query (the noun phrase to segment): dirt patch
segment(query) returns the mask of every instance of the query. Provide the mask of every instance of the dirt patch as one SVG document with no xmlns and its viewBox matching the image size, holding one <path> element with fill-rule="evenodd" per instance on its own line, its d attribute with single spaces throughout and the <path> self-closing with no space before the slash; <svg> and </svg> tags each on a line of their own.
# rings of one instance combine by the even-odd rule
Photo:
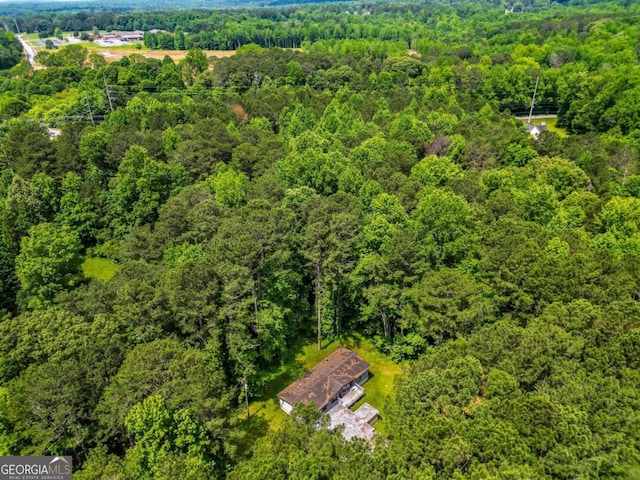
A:
<svg viewBox="0 0 640 480">
<path fill-rule="evenodd" d="M 96 51 L 104 56 L 109 63 L 122 59 L 125 56 L 129 56 L 135 54 L 139 54 L 147 58 L 152 58 L 162 60 L 167 55 L 171 57 L 176 62 L 184 59 L 189 51 L 179 50 L 123 50 L 104 48 L 96 49 Z M 216 50 L 209 50 L 205 52 L 208 57 L 226 58 L 235 54 L 235 50 L 224 51 Z"/>
<path fill-rule="evenodd" d="M 242 123 L 246 123 L 249 119 L 249 117 L 242 105 L 237 104 L 233 104 L 231 105 L 232 109 L 238 118 Z"/>
</svg>

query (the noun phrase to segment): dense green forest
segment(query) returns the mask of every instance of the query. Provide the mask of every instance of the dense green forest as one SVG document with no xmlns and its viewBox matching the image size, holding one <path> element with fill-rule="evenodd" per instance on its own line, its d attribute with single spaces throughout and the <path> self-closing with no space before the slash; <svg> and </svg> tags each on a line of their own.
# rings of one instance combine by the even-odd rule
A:
<svg viewBox="0 0 640 480">
<path fill-rule="evenodd" d="M 35 13 L 53 16 L 61 14 L 80 13 L 84 15 L 96 13 L 111 14 L 115 12 L 122 13 L 134 11 L 151 11 L 185 9 L 214 9 L 229 8 L 236 6 L 253 4 L 242 0 L 109 0 L 102 2 L 91 0 L 19 0 L 15 1 L 5 0 L 0 5 L 0 14 L 11 19 L 18 17 L 29 16 Z M 270 4 L 268 0 L 263 4 Z"/>
<path fill-rule="evenodd" d="M 38 69 L 18 59 L 12 33 L 0 41 L 0 128 L 0 455 L 73 454 L 77 479 L 463 479 L 542 479 L 639 478 L 640 458 L 640 7 L 620 2 L 570 6 L 540 3 L 529 11 L 505 14 L 504 6 L 467 2 L 454 5 L 391 5 L 355 14 L 331 7 L 249 11 L 110 14 L 71 26 L 81 15 L 42 16 L 48 29 L 165 28 L 174 35 L 147 37 L 146 42 L 168 38 L 189 51 L 184 61 L 157 60 L 135 53 L 113 63 L 78 44 L 40 54 Z M 260 398 L 270 376 L 300 339 L 328 341 L 354 335 L 364 338 L 404 370 L 382 410 L 385 425 L 373 447 L 317 428 L 318 412 L 303 405 L 275 431 L 243 415 L 244 392 Z M 557 128 L 534 139 L 514 114 L 527 113 L 537 82 L 537 113 L 557 113 Z M 232 58 L 208 58 L 201 48 L 238 48 Z M 89 264 L 109 265 L 109 274 L 91 275 Z"/>
<path fill-rule="evenodd" d="M 20 62 L 22 58 L 22 48 L 19 43 L 11 32 L 3 32 L 0 36 L 0 69 L 8 69 L 14 66 Z"/>
</svg>

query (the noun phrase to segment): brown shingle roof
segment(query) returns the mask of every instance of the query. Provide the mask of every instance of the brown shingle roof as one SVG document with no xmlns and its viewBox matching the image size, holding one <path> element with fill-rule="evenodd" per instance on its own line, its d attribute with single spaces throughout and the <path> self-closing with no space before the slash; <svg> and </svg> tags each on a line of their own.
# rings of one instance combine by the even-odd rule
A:
<svg viewBox="0 0 640 480">
<path fill-rule="evenodd" d="M 291 405 L 298 403 L 308 404 L 312 402 L 320 409 L 324 408 L 334 396 L 338 394 L 342 387 L 359 377 L 368 370 L 370 365 L 354 352 L 344 348 L 340 348 L 323 360 L 312 369 L 280 393 L 278 397 Z"/>
</svg>

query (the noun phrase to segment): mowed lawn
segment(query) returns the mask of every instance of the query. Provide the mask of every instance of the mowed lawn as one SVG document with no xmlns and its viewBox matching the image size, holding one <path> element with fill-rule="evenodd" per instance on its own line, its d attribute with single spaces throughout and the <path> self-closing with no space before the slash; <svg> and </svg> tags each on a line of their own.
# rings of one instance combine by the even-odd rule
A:
<svg viewBox="0 0 640 480">
<path fill-rule="evenodd" d="M 557 116 L 552 118 L 532 119 L 532 123 L 536 125 L 541 125 L 542 123 L 546 123 L 548 130 L 557 134 L 561 137 L 566 137 L 567 133 L 565 129 L 556 126 L 557 120 Z"/>
<path fill-rule="evenodd" d="M 401 372 L 401 367 L 376 350 L 370 341 L 358 336 L 333 341 L 329 344 L 325 344 L 320 351 L 317 347 L 317 342 L 311 339 L 303 340 L 298 345 L 291 348 L 289 357 L 285 359 L 284 364 L 268 376 L 264 393 L 261 397 L 250 402 L 250 409 L 251 416 L 259 416 L 267 422 L 270 429 L 277 431 L 287 415 L 279 407 L 278 393 L 341 346 L 353 350 L 370 364 L 370 379 L 364 384 L 365 396 L 353 408 L 357 408 L 365 401 L 381 411 L 381 418 L 374 426 L 380 431 L 384 431 L 384 409 L 387 397 L 392 396 L 395 376 Z M 242 409 L 241 416 L 246 414 L 246 409 Z"/>
<path fill-rule="evenodd" d="M 107 281 L 114 277 L 120 268 L 120 266 L 111 260 L 98 257 L 87 257 L 82 265 L 82 269 L 85 277 L 105 281 Z"/>
</svg>

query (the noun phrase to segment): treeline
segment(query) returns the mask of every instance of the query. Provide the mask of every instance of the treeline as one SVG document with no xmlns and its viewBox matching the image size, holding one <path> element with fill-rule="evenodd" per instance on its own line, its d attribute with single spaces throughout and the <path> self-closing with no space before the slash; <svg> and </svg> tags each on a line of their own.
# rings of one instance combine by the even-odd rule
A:
<svg viewBox="0 0 640 480">
<path fill-rule="evenodd" d="M 62 3 L 54 0 L 27 0 L 18 2 L 9 2 L 2 8 L 2 15 L 9 19 L 39 15 L 43 15 L 49 18 L 59 15 L 70 15 L 74 14 L 91 15 L 99 13 L 114 14 L 121 14 L 144 11 L 149 12 L 155 12 L 164 10 L 213 8 L 220 9 L 245 3 L 241 1 L 225 0 L 221 1 L 217 0 L 113 0 L 106 4 L 89 0 L 69 0 Z"/>
<path fill-rule="evenodd" d="M 238 75 L 229 76 L 225 71 L 227 62 L 220 62 L 215 71 L 203 77 L 203 85 L 209 88 L 220 86 L 243 90 L 282 81 L 304 84 L 321 89 L 348 86 L 353 90 L 395 88 L 394 84 L 440 89 L 439 95 L 448 95 L 453 88 L 474 107 L 486 101 L 517 114 L 527 114 L 537 79 L 536 113 L 559 113 L 559 124 L 573 132 L 614 131 L 634 137 L 638 124 L 636 108 L 638 92 L 638 26 L 633 13 L 624 15 L 586 11 L 543 22 L 531 20 L 538 15 L 512 16 L 496 12 L 476 15 L 468 20 L 457 20 L 447 9 L 432 31 L 424 33 L 429 37 L 407 42 L 393 34 L 387 41 L 376 26 L 386 17 L 373 15 L 370 27 L 377 39 L 359 39 L 303 41 L 302 46 L 308 54 L 301 62 L 294 55 L 282 56 L 271 66 L 266 59 L 274 53 L 239 56 Z M 288 42 L 298 44 L 303 37 L 294 37 L 295 28 L 288 29 L 287 36 L 281 37 L 278 30 L 270 30 L 272 39 L 251 37 L 250 18 L 239 18 L 237 26 L 246 33 L 237 38 L 227 36 L 227 31 L 208 31 L 201 34 L 187 34 L 179 27 L 174 34 L 145 34 L 145 43 L 155 48 L 188 48 L 196 46 L 206 48 L 231 48 L 252 40 L 265 44 Z M 101 65 L 105 62 L 95 54 L 75 46 L 59 54 L 43 53 L 39 59 L 46 65 L 82 66 L 87 59 L 92 65 Z M 21 79 L 5 80 L 8 86 L 12 81 L 17 86 L 5 88 L 8 105 L 6 111 L 9 116 L 28 110 L 29 102 L 24 98 L 16 98 L 15 93 L 33 92 L 34 84 L 19 86 Z M 166 76 L 155 78 L 141 70 L 157 71 L 159 63 L 134 57 L 137 78 L 146 80 L 143 88 L 155 88 L 168 81 Z M 109 83 L 140 90 L 134 79 L 111 77 Z M 475 37 L 466 41 L 465 33 L 479 25 L 487 30 L 487 37 Z M 407 58 L 405 54 L 410 44 L 415 50 L 412 58 Z M 55 90 L 51 84 L 42 84 L 46 92 Z M 302 70 L 289 75 L 288 68 L 298 69 Z M 37 74 L 45 77 L 53 73 Z"/>
<path fill-rule="evenodd" d="M 21 31 L 38 32 L 44 36 L 52 36 L 57 27 L 63 31 L 120 30 L 144 30 L 161 29 L 172 33 L 187 32 L 186 43 L 177 40 L 177 47 L 163 34 L 147 37 L 150 47 L 174 48 L 233 49 L 247 43 L 255 43 L 265 47 L 297 48 L 305 41 L 314 42 L 318 40 L 392 40 L 405 41 L 409 47 L 423 41 L 458 48 L 466 46 L 479 21 L 488 29 L 486 37 L 490 38 L 502 31 L 511 42 L 530 43 L 538 38 L 544 40 L 549 33 L 565 33 L 569 30 L 583 31 L 596 18 L 614 17 L 630 19 L 638 15 L 637 9 L 622 2 L 611 2 L 593 7 L 588 13 L 573 7 L 533 3 L 529 8 L 526 21 L 521 13 L 503 17 L 504 9 L 489 2 L 455 2 L 447 6 L 434 4 L 411 5 L 376 4 L 372 6 L 350 5 L 324 5 L 320 7 L 261 9 L 235 11 L 185 11 L 120 13 L 112 12 L 82 13 L 62 15 L 31 15 L 17 20 Z M 7 17 L 8 24 L 13 28 L 13 21 Z"/>
<path fill-rule="evenodd" d="M 11 32 L 5 32 L 0 35 L 0 69 L 8 69 L 18 64 L 22 57 L 22 48 L 19 42 Z"/>
<path fill-rule="evenodd" d="M 243 46 L 234 57 L 208 60 L 202 50 L 191 50 L 183 61 L 147 59 L 137 53 L 110 64 L 76 44 L 42 56 L 47 68 L 32 70 L 26 61 L 2 73 L 2 113 L 17 118 L 2 124 L 0 148 L 0 454 L 73 454 L 77 479 L 246 478 L 625 478 L 638 473 L 640 444 L 639 331 L 640 193 L 638 91 L 637 24 L 632 20 L 589 12 L 592 24 L 538 41 L 518 43 L 532 32 L 525 29 L 467 40 L 470 50 L 455 56 L 425 45 L 422 56 L 410 56 L 394 42 L 330 41 L 308 44 L 306 52 Z M 261 397 L 270 373 L 300 338 L 337 339 L 352 332 L 371 339 L 383 355 L 408 364 L 383 412 L 386 427 L 373 450 L 316 428 L 317 412 L 303 408 L 275 432 L 237 412 L 246 388 L 250 397 Z M 555 104 L 569 137 L 546 131 L 535 141 L 507 109 L 527 102 L 538 76 L 540 100 Z M 102 281 L 82 272 L 97 257 L 118 273 Z M 509 20 L 505 15 L 468 18 L 482 32 Z M 43 122 L 59 127 L 62 133 L 52 140 Z M 463 35 L 453 22 L 450 35 Z"/>
</svg>

